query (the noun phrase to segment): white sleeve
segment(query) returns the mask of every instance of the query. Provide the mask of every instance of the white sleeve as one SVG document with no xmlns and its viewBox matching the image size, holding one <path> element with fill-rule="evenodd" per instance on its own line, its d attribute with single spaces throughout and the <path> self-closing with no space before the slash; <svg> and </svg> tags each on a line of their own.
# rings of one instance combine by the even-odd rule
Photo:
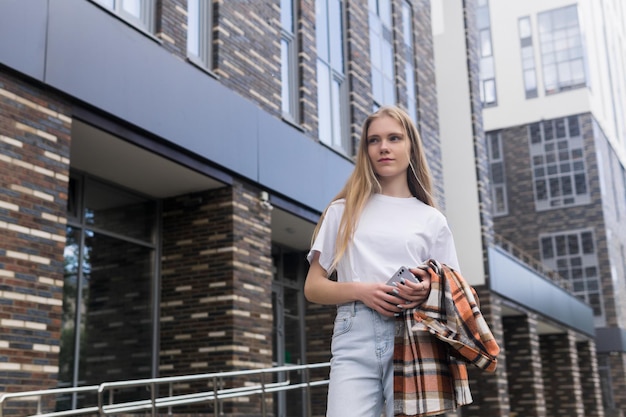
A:
<svg viewBox="0 0 626 417">
<path fill-rule="evenodd" d="M 445 218 L 444 222 L 440 228 L 432 249 L 431 258 L 447 265 L 458 271 L 460 271 L 455 245 L 452 233 Z"/>
<path fill-rule="evenodd" d="M 319 261 L 321 266 L 325 269 L 328 274 L 332 273 L 329 269 L 334 260 L 336 250 L 336 241 L 339 225 L 343 211 L 344 204 L 339 202 L 333 202 L 328 208 L 324 216 L 321 226 L 310 250 L 307 255 L 307 259 L 310 263 L 316 251 L 320 253 Z"/>
</svg>

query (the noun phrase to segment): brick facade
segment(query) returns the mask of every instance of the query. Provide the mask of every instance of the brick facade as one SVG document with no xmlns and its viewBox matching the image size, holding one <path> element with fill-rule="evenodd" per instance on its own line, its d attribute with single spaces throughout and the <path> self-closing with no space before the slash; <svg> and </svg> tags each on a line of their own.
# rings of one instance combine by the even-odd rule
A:
<svg viewBox="0 0 626 417">
<path fill-rule="evenodd" d="M 163 250 L 162 254 L 160 372 L 162 376 L 193 374 L 271 367 L 272 361 L 272 278 L 270 212 L 257 203 L 257 191 L 242 184 L 209 192 L 172 198 L 165 202 L 163 217 Z M 254 396 L 250 403 L 234 405 L 230 413 L 251 413 L 259 408 L 259 399 Z M 182 391 L 193 387 L 179 386 Z"/>
<path fill-rule="evenodd" d="M 541 365 L 544 381 L 547 415 L 555 417 L 584 417 L 585 414 L 578 355 L 575 337 L 570 331 L 564 334 L 546 334 L 540 336 Z"/>
<path fill-rule="evenodd" d="M 63 276 L 63 252 L 65 244 L 66 209 L 69 177 L 69 154 L 72 122 L 69 104 L 59 96 L 5 72 L 0 72 L 0 230 L 2 236 L 0 248 L 0 353 L 0 384 L 2 391 L 18 391 L 50 388 L 56 385 L 61 329 Z"/>
</svg>

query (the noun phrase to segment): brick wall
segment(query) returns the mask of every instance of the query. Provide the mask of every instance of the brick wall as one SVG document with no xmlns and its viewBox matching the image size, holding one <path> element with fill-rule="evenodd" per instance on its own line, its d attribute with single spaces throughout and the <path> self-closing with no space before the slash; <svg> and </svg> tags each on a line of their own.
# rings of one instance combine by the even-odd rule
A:
<svg viewBox="0 0 626 417">
<path fill-rule="evenodd" d="M 575 333 L 569 332 L 561 334 L 545 334 L 540 336 L 541 363 L 544 381 L 547 415 L 553 417 L 585 417 L 585 412 L 583 402 L 583 393 L 581 385 L 581 378 L 578 354 L 576 347 Z"/>
<path fill-rule="evenodd" d="M 577 348 L 583 395 L 583 402 L 585 413 L 585 417 L 603 417 L 605 414 L 602 402 L 602 396 L 598 368 L 598 362 L 596 354 L 595 340 L 583 340 L 576 343 Z"/>
<path fill-rule="evenodd" d="M 260 206 L 257 199 L 258 191 L 240 184 L 192 196 L 183 196 L 164 201 L 163 232 L 160 372 L 162 376 L 204 373 L 270 367 L 272 363 L 272 277 L 270 212 Z M 247 410 L 259 410 L 258 397 L 248 403 L 232 406 L 229 410 L 233 413 L 243 413 Z M 190 388 L 182 385 L 176 388 L 183 391 Z"/>
<path fill-rule="evenodd" d="M 535 315 L 523 316 L 512 316 L 503 318 L 505 345 L 507 360 L 508 392 L 511 405 L 511 417 L 517 416 L 522 417 L 547 417 L 541 363 L 536 359 L 540 357 L 539 337 L 537 330 L 537 321 Z"/>
<path fill-rule="evenodd" d="M 61 326 L 63 275 L 63 252 L 65 244 L 66 205 L 67 201 L 71 119 L 69 105 L 59 97 L 0 70 L 0 233 L 2 237 L 0 249 L 0 359 L 0 391 L 45 389 L 55 387 L 57 380 L 59 345 Z"/>
</svg>

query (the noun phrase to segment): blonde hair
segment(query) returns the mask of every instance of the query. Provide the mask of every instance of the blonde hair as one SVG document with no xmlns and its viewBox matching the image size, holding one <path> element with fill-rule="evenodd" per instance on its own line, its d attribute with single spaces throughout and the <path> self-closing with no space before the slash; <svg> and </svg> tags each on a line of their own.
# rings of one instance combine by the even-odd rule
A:
<svg viewBox="0 0 626 417">
<path fill-rule="evenodd" d="M 406 112 L 397 106 L 383 106 L 367 117 L 363 124 L 359 146 L 357 151 L 355 168 L 342 189 L 333 200 L 345 199 L 345 206 L 339 226 L 336 242 L 336 251 L 332 265 L 327 273 L 331 274 L 340 260 L 344 255 L 353 236 L 358 219 L 366 203 L 373 194 L 381 192 L 381 186 L 376 175 L 368 154 L 368 143 L 367 139 L 369 127 L 374 120 L 383 117 L 390 117 L 399 122 L 410 141 L 409 169 L 407 169 L 407 180 L 410 192 L 413 196 L 426 204 L 434 207 L 436 206 L 432 193 L 432 180 L 421 138 L 415 125 Z M 328 208 L 327 206 L 314 231 L 312 240 L 316 238 Z"/>
</svg>

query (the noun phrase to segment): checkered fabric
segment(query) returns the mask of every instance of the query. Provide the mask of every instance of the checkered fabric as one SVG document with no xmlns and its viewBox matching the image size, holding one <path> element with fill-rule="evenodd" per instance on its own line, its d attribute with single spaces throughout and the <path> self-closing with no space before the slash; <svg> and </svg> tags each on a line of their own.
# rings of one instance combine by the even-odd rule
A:
<svg viewBox="0 0 626 417">
<path fill-rule="evenodd" d="M 394 407 L 396 416 L 426 416 L 440 414 L 472 402 L 467 373 L 466 363 L 470 363 L 488 372 L 493 372 L 497 365 L 496 357 L 499 352 L 499 348 L 479 308 L 478 298 L 474 290 L 457 271 L 434 260 L 430 260 L 423 266 L 431 275 L 431 289 L 428 299 L 415 309 L 407 310 L 396 322 L 396 332 L 394 356 Z"/>
</svg>

